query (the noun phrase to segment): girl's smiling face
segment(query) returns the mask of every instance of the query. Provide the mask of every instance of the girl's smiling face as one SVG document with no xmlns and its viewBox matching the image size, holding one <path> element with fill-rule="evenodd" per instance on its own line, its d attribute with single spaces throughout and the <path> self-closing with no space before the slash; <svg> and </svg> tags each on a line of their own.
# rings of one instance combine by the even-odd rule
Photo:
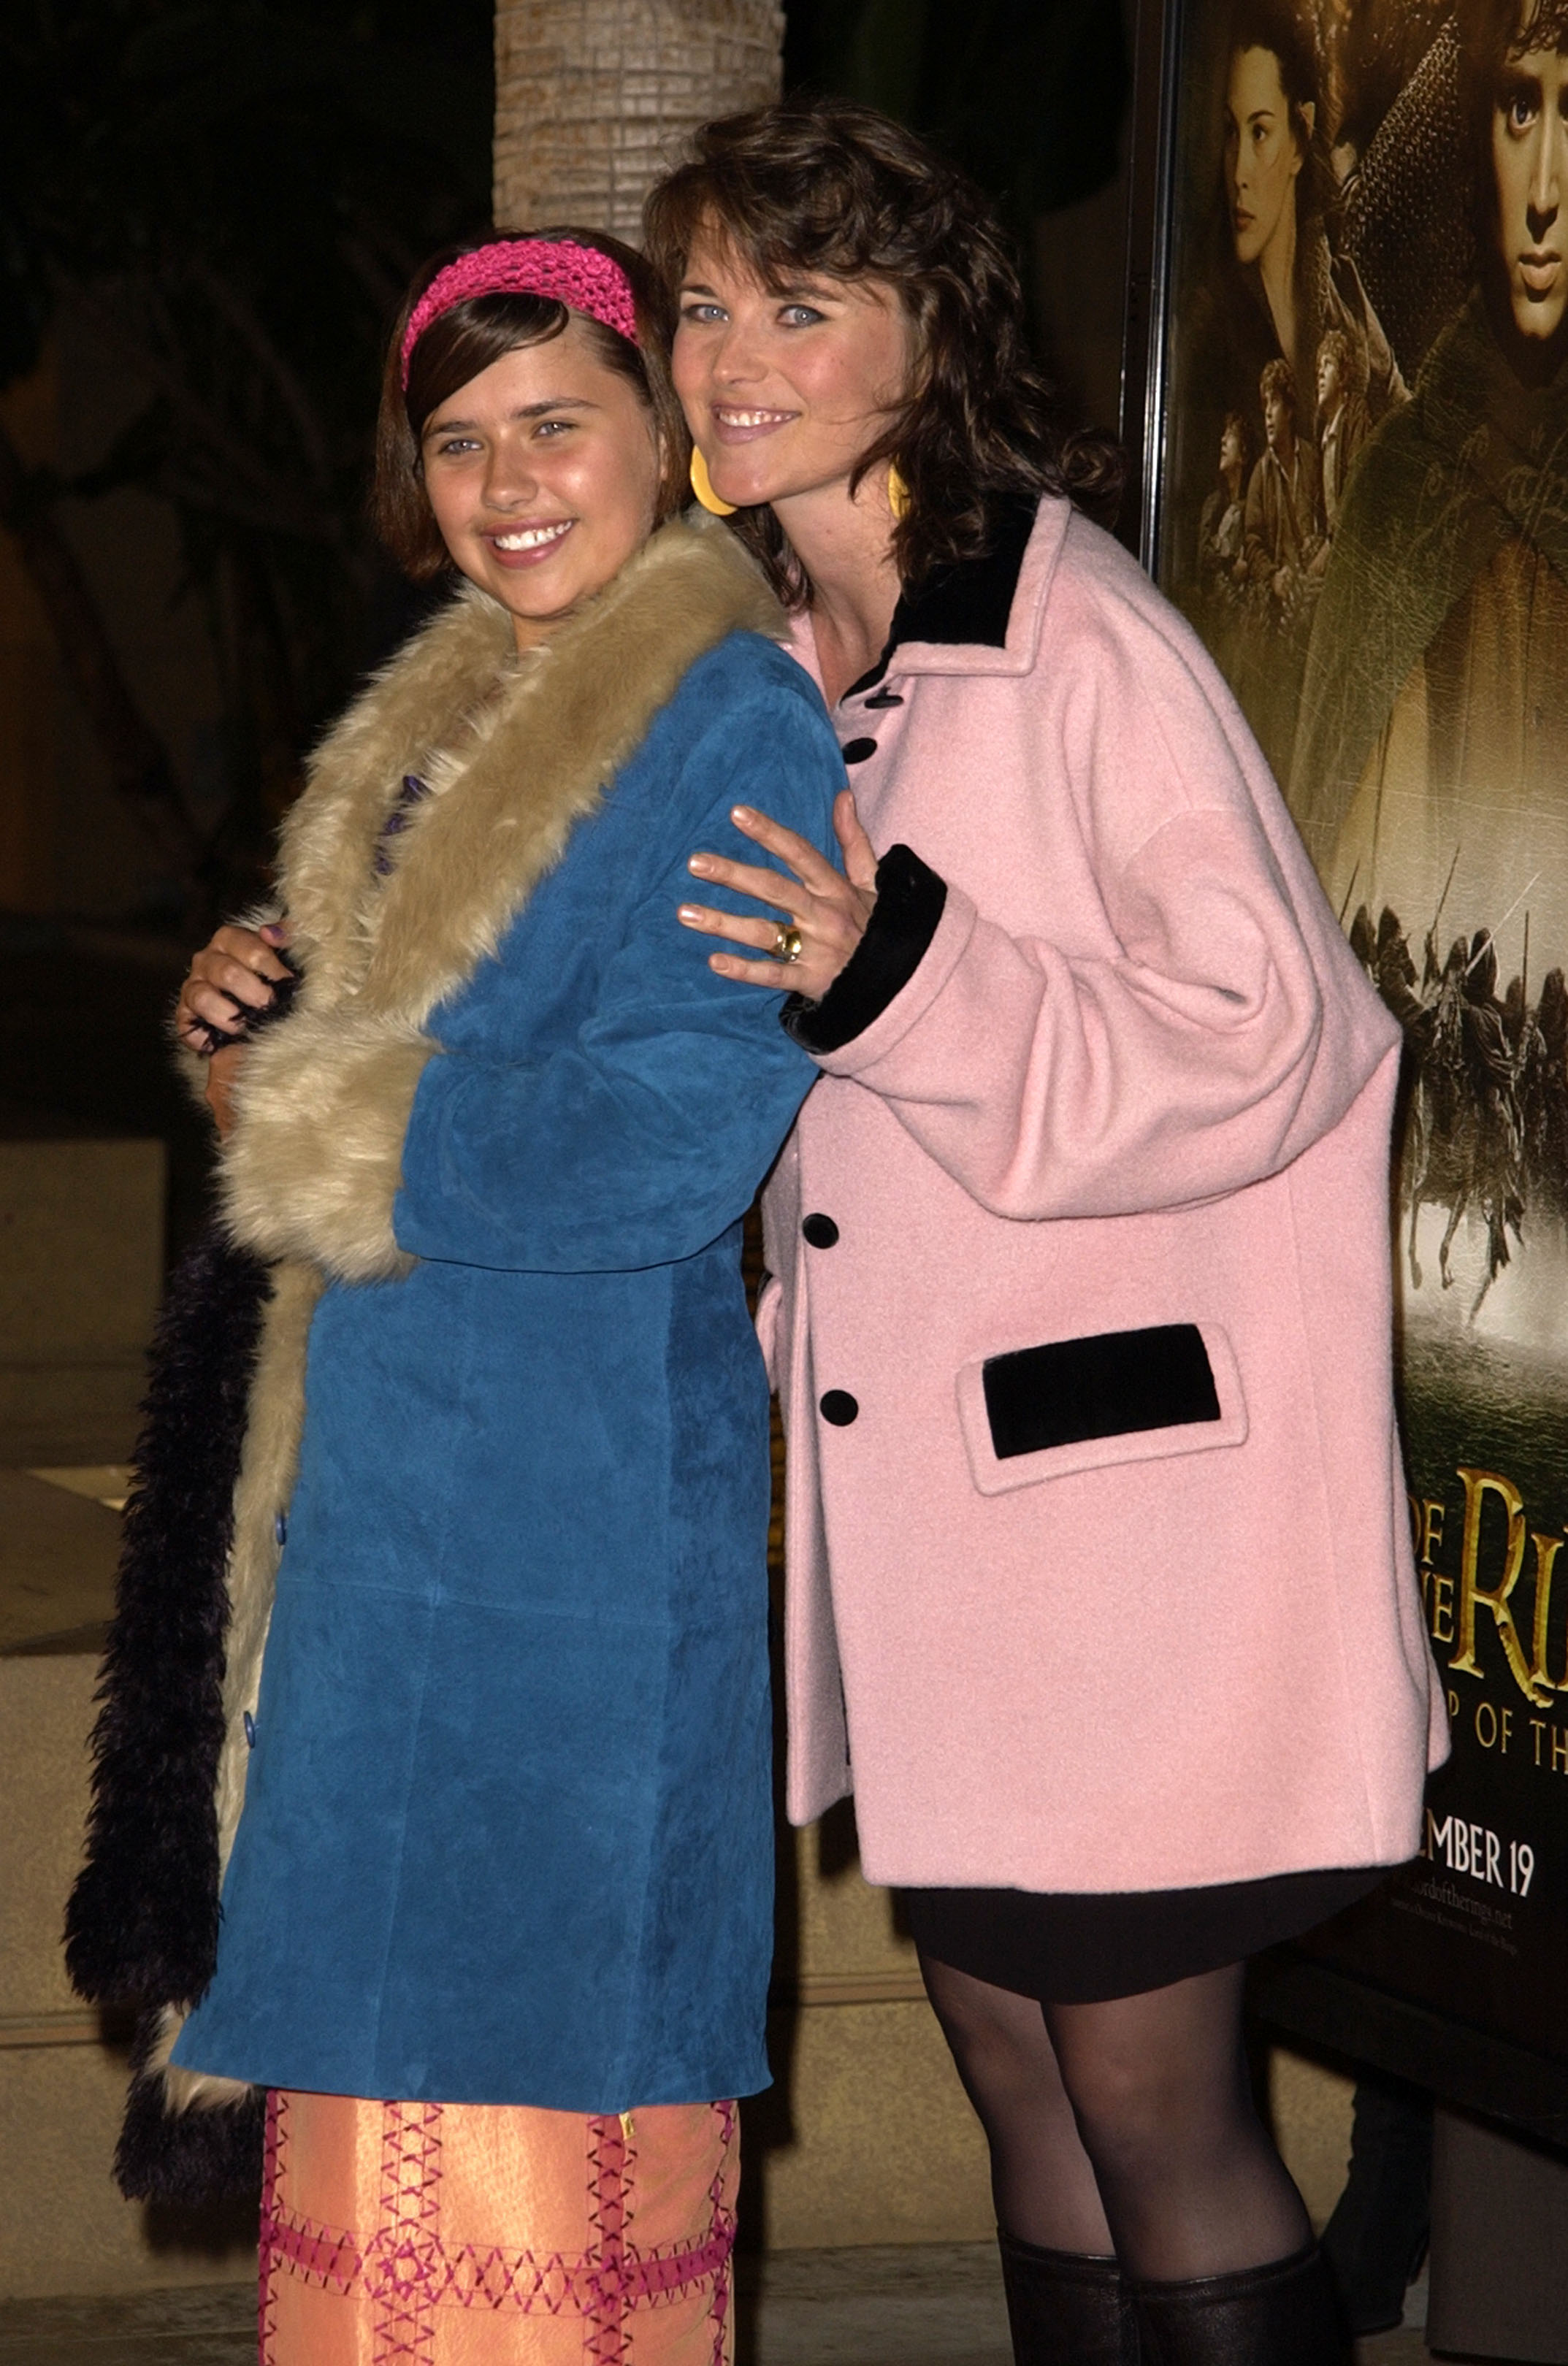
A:
<svg viewBox="0 0 1568 2366">
<path fill-rule="evenodd" d="M 840 495 L 852 469 L 907 400 L 915 360 L 915 332 L 894 292 L 875 281 L 846 282 L 802 272 L 793 283 L 777 289 L 765 287 L 741 258 L 716 240 L 699 236 L 687 263 L 673 350 L 673 377 L 694 440 L 704 455 L 716 494 L 738 507 L 782 503 L 830 490 Z"/>
<path fill-rule="evenodd" d="M 653 525 L 662 457 L 651 415 L 629 380 L 601 359 L 576 318 L 557 337 L 504 355 L 431 411 L 420 436 L 421 469 L 432 512 L 455 566 L 510 612 L 520 648 L 537 645 L 581 603 L 604 587 L 646 541 Z"/>
</svg>

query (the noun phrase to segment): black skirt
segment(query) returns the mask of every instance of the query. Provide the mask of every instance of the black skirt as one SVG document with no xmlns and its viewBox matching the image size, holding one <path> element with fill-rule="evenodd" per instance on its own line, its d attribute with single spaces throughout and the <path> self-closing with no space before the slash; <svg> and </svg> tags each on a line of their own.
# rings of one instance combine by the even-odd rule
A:
<svg viewBox="0 0 1568 2366">
<path fill-rule="evenodd" d="M 1108 1894 L 1035 1893 L 1008 1888 L 925 1888 L 902 1891 L 909 1929 L 922 1955 L 998 1987 L 1048 2003 L 1094 2002 L 1145 1992 L 1231 1964 L 1315 1928 L 1379 1886 L 1392 1867 L 1303 1872 L 1210 1887 Z"/>
</svg>

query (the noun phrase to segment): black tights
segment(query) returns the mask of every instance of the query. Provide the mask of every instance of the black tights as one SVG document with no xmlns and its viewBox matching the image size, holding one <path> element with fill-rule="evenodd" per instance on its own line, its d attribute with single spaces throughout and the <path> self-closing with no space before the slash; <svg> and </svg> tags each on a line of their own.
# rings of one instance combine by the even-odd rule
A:
<svg viewBox="0 0 1568 2366">
<path fill-rule="evenodd" d="M 921 1956 L 927 1990 L 988 2141 L 998 2222 L 1019 2239 L 1055 2250 L 1116 2257 L 1130 2274 L 1166 2282 L 1223 2273 L 1286 2259 L 1310 2241 L 1310 2225 L 1301 2199 L 1254 2107 L 1241 2040 L 1242 1966 L 1234 1966 L 1139 1995 L 1093 2004 L 1043 2004 Z"/>
</svg>

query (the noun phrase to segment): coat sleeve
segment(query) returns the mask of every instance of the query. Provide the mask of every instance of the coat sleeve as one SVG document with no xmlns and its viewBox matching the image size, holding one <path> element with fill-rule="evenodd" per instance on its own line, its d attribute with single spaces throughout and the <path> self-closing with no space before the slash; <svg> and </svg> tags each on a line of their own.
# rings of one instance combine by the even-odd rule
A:
<svg viewBox="0 0 1568 2366">
<path fill-rule="evenodd" d="M 746 1211 L 817 1072 L 777 1023 L 784 997 L 717 976 L 707 965 L 708 944 L 680 925 L 675 909 L 692 890 L 686 857 L 705 844 L 757 860 L 728 817 L 737 801 L 772 812 L 836 859 L 830 811 L 843 769 L 827 718 L 793 686 L 761 688 L 742 704 L 728 702 L 684 756 L 624 934 L 592 1016 L 569 1042 L 536 1063 L 512 1063 L 453 1050 L 430 1059 L 421 1077 L 402 1152 L 402 1184 L 392 1212 L 399 1247 L 419 1256 L 513 1270 L 571 1271 L 632 1269 L 694 1255 Z"/>
<path fill-rule="evenodd" d="M 876 1092 L 922 1148 L 986 1208 L 1010 1218 L 1095 1217 L 1176 1207 L 1235 1190 L 1280 1170 L 1340 1120 L 1397 1036 L 1346 945 L 1272 784 L 1239 719 L 1209 702 L 1203 682 L 1168 648 L 1150 651 L 1146 686 L 1100 697 L 1077 758 L 1088 775 L 1074 782 L 1112 950 L 1090 956 L 998 925 L 958 886 L 893 871 L 905 932 L 931 915 L 930 934 L 907 982 L 848 1042 L 811 1043 L 821 1066 Z M 1118 830 L 1129 812 L 1161 817 L 1118 846 Z"/>
</svg>

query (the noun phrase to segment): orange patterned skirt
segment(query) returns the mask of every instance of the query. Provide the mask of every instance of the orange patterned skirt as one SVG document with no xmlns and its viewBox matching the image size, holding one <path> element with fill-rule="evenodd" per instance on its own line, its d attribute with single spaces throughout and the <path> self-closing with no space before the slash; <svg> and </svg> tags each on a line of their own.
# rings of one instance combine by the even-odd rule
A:
<svg viewBox="0 0 1568 2366">
<path fill-rule="evenodd" d="M 738 2112 L 733 2103 L 643 2108 L 624 2115 L 588 2116 L 529 2107 L 383 2102 L 276 2090 L 270 2095 L 261 2231 L 260 2366 L 729 2366 L 733 2346 L 730 2270 L 739 2175 Z"/>
</svg>

